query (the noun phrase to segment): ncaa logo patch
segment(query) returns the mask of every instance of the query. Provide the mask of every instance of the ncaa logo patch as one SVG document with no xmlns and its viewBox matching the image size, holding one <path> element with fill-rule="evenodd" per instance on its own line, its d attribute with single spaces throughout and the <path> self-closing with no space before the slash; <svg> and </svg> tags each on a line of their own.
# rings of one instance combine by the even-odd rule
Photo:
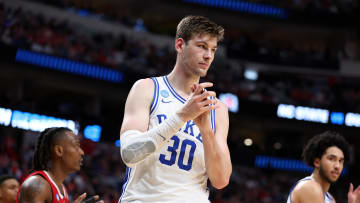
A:
<svg viewBox="0 0 360 203">
<path fill-rule="evenodd" d="M 161 96 L 163 96 L 165 98 L 169 97 L 169 92 L 166 90 L 161 90 L 160 92 Z"/>
</svg>

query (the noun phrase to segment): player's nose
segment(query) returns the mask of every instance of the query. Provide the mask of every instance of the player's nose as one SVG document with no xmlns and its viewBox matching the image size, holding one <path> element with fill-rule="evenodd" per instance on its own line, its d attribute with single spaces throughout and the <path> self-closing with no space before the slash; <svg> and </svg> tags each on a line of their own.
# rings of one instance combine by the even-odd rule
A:
<svg viewBox="0 0 360 203">
<path fill-rule="evenodd" d="M 206 50 L 204 54 L 204 58 L 208 60 L 209 59 L 210 59 L 212 54 L 210 49 L 209 49 L 207 50 Z"/>
</svg>

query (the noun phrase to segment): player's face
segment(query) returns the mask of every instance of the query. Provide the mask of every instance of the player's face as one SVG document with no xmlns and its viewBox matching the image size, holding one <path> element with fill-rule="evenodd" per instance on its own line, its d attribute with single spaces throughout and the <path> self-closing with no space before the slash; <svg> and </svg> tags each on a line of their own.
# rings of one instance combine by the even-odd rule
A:
<svg viewBox="0 0 360 203">
<path fill-rule="evenodd" d="M 73 132 L 67 131 L 62 145 L 63 147 L 63 154 L 62 159 L 67 168 L 72 171 L 76 171 L 80 170 L 82 163 L 83 159 L 84 151 L 81 149 L 80 144 L 78 137 Z"/>
<path fill-rule="evenodd" d="M 207 34 L 203 34 L 201 35 L 196 35 L 185 43 L 184 41 L 183 53 L 182 51 L 181 59 L 186 68 L 194 74 L 198 76 L 202 77 L 206 76 L 208 70 L 214 58 L 215 53 L 217 48 L 217 38 L 211 36 Z"/>
<path fill-rule="evenodd" d="M 15 179 L 8 179 L 1 184 L 0 189 L 0 199 L 4 201 L 2 202 L 16 202 L 16 198 L 19 187 L 19 182 Z"/>
<path fill-rule="evenodd" d="M 321 177 L 325 180 L 330 183 L 332 183 L 336 182 L 340 175 L 343 169 L 344 163 L 344 155 L 341 149 L 337 147 L 333 146 L 328 148 L 322 157 L 320 161 L 320 167 L 319 172 Z"/>
</svg>

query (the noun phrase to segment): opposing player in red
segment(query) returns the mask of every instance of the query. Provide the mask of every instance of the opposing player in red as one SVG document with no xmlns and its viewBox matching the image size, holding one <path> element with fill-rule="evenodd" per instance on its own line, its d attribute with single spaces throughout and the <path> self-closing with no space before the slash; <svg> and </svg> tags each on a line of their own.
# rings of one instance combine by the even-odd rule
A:
<svg viewBox="0 0 360 203">
<path fill-rule="evenodd" d="M 80 143 L 78 138 L 70 129 L 61 127 L 47 128 L 42 132 L 38 138 L 36 147 L 33 158 L 33 173 L 30 174 L 22 184 L 17 199 L 18 203 L 36 202 L 39 203 L 68 203 L 69 201 L 67 192 L 63 182 L 66 178 L 66 177 L 72 173 L 80 170 L 84 153 L 80 147 Z M 73 201 L 76 203 L 81 203 L 86 197 L 86 192 Z M 96 201 L 99 197 L 95 196 Z M 97 201 L 100 203 L 104 201 Z"/>
</svg>

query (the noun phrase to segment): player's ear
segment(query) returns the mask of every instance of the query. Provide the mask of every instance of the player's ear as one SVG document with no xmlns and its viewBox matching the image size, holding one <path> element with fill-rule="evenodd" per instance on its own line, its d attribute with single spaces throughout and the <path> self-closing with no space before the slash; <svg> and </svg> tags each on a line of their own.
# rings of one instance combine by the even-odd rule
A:
<svg viewBox="0 0 360 203">
<path fill-rule="evenodd" d="M 182 52 L 182 49 L 185 44 L 185 42 L 183 38 L 177 38 L 175 42 L 175 48 L 179 54 L 180 53 Z"/>
<path fill-rule="evenodd" d="M 315 158 L 314 162 L 313 163 L 315 168 L 319 168 L 320 166 L 320 159 L 319 158 Z"/>
<path fill-rule="evenodd" d="M 56 155 L 56 156 L 61 157 L 63 154 L 64 149 L 63 148 L 61 145 L 55 145 L 54 147 L 54 151 Z"/>
</svg>

